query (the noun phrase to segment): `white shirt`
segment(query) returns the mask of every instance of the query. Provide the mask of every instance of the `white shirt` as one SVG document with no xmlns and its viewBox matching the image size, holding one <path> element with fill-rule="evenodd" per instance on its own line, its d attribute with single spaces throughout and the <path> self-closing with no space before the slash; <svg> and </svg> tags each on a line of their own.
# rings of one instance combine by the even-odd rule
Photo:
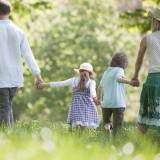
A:
<svg viewBox="0 0 160 160">
<path fill-rule="evenodd" d="M 102 104 L 102 107 L 105 108 L 115 108 L 126 107 L 125 98 L 125 85 L 122 83 L 117 82 L 116 77 L 119 76 L 124 77 L 124 70 L 122 68 L 116 67 L 109 67 L 105 73 L 104 74 L 100 82 L 101 87 L 102 86 L 104 93 Z"/>
<path fill-rule="evenodd" d="M 155 31 L 157 32 L 154 32 L 148 35 L 147 38 L 147 44 L 146 53 L 148 58 L 149 64 L 148 74 L 149 73 L 160 72 L 160 31 Z"/>
<path fill-rule="evenodd" d="M 25 34 L 22 29 L 21 29 L 10 21 L 9 19 L 5 20 L 0 20 L 0 88 L 23 87 L 23 71 L 22 56 L 23 56 L 27 65 L 29 69 L 33 75 L 40 73 L 40 70 L 36 63 L 35 59 L 32 53 L 26 37 Z"/>
<path fill-rule="evenodd" d="M 80 77 L 74 77 L 76 78 L 71 78 L 64 81 L 55 82 L 51 82 L 50 85 L 50 87 L 54 88 L 52 87 L 57 87 L 72 86 L 73 87 L 78 86 L 79 80 L 80 82 Z M 86 84 L 87 89 L 89 86 L 90 90 L 90 95 L 92 98 L 96 97 L 96 82 L 93 80 L 91 79 L 90 78 Z"/>
</svg>

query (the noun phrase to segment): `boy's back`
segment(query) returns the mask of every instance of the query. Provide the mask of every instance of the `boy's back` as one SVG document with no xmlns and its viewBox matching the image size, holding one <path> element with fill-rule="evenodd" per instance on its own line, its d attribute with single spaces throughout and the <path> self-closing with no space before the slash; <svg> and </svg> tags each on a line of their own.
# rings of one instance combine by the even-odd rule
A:
<svg viewBox="0 0 160 160">
<path fill-rule="evenodd" d="M 122 68 L 116 67 L 109 67 L 105 73 L 104 74 L 101 80 L 100 84 L 103 88 L 104 94 L 102 103 L 102 107 L 105 108 L 113 108 L 126 107 L 125 100 L 125 87 L 123 83 L 120 83 L 116 81 L 117 76 L 124 77 L 124 70 Z"/>
</svg>

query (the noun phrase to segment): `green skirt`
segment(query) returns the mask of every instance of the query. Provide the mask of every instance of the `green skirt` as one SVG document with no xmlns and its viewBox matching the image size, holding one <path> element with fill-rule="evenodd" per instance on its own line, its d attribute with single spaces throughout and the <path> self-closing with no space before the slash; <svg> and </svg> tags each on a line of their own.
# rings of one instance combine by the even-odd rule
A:
<svg viewBox="0 0 160 160">
<path fill-rule="evenodd" d="M 149 127 L 160 131 L 160 72 L 156 73 L 149 73 L 147 77 L 146 81 L 143 85 L 143 86 L 140 99 L 140 108 L 139 112 L 138 123 L 142 124 L 143 125 L 147 128 L 149 128 Z"/>
</svg>

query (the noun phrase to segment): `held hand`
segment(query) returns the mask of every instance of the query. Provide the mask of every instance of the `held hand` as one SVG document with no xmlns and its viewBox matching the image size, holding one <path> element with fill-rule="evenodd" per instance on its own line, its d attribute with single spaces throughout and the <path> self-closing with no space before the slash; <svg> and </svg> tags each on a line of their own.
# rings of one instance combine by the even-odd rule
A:
<svg viewBox="0 0 160 160">
<path fill-rule="evenodd" d="M 93 100 L 96 105 L 100 105 L 101 103 L 101 101 L 96 98 L 93 98 Z"/>
<path fill-rule="evenodd" d="M 41 83 L 37 84 L 38 91 L 39 90 L 45 89 L 44 88 L 44 84 L 42 83 Z"/>
<path fill-rule="evenodd" d="M 38 86 L 38 84 L 43 83 L 43 81 L 40 74 L 38 74 L 37 76 L 36 74 L 35 86 L 36 84 L 36 89 L 41 90 Z"/>
<path fill-rule="evenodd" d="M 96 105 L 100 105 L 101 104 L 100 101 L 96 100 L 94 100 L 94 102 Z"/>
<path fill-rule="evenodd" d="M 131 86 L 135 87 L 139 87 L 140 85 L 140 83 L 138 79 L 137 80 L 133 80 L 133 78 L 130 83 Z"/>
<path fill-rule="evenodd" d="M 138 77 L 136 76 L 134 76 L 131 80 L 139 81 Z"/>
</svg>

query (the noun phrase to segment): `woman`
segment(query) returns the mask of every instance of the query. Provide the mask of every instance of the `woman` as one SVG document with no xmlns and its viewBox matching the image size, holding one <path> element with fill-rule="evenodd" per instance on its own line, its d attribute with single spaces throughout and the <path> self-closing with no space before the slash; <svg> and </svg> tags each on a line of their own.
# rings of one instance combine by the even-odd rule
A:
<svg viewBox="0 0 160 160">
<path fill-rule="evenodd" d="M 148 128 L 157 129 L 155 130 L 160 130 L 160 9 L 158 6 L 153 12 L 149 12 L 149 14 L 152 18 L 152 26 L 151 24 L 152 33 L 143 37 L 140 43 L 140 47 L 138 53 L 137 60 L 136 60 L 134 76 L 131 80 L 138 80 L 138 75 L 143 61 L 144 55 L 146 53 L 149 63 L 148 75 L 146 81 L 143 85 L 143 88 L 141 93 L 140 102 L 140 107 L 138 121 L 138 129 L 143 133 L 147 133 Z"/>
</svg>

